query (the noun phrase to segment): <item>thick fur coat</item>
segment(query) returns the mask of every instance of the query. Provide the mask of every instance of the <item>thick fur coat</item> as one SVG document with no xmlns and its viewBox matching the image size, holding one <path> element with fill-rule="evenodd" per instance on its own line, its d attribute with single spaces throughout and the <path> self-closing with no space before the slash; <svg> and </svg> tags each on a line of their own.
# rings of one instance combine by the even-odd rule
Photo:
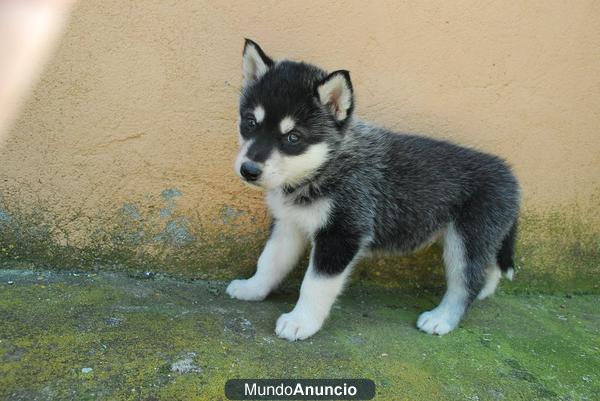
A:
<svg viewBox="0 0 600 401">
<path fill-rule="evenodd" d="M 235 165 L 236 171 L 248 185 L 266 190 L 266 200 L 273 219 L 271 235 L 259 259 L 255 275 L 247 280 L 234 280 L 226 291 L 233 297 L 245 300 L 263 300 L 296 264 L 307 245 L 311 245 L 310 261 L 297 305 L 277 320 L 276 333 L 287 340 L 305 339 L 321 328 L 355 263 L 371 251 L 410 252 L 435 241 L 442 242 L 447 282 L 447 290 L 439 306 L 422 314 L 417 321 L 418 328 L 428 333 L 443 335 L 455 328 L 473 300 L 486 297 L 494 292 L 502 274 L 513 278 L 513 251 L 519 207 L 519 185 L 509 167 L 498 157 L 443 141 L 420 136 L 394 133 L 354 118 L 354 95 L 349 73 L 342 70 L 330 74 L 312 65 L 289 61 L 273 62 L 254 41 L 246 40 L 243 57 L 243 87 L 240 102 L 240 150 Z"/>
</svg>

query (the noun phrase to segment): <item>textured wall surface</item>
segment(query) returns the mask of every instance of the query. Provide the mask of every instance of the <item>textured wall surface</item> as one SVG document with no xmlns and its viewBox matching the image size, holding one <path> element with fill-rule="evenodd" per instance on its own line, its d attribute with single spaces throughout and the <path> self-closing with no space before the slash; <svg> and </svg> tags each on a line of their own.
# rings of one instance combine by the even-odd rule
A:
<svg viewBox="0 0 600 401">
<path fill-rule="evenodd" d="M 0 231 L 3 240 L 0 257 L 28 259 L 38 256 L 80 261 L 109 260 L 126 263 L 136 260 L 160 260 L 163 264 L 193 272 L 212 271 L 228 276 L 235 263 L 249 271 L 268 222 L 261 195 L 242 186 L 231 169 L 237 146 L 236 117 L 243 37 L 256 39 L 271 56 L 310 61 L 330 69 L 350 69 L 357 96 L 357 115 L 390 128 L 446 138 L 504 156 L 513 166 L 523 185 L 526 215 L 570 220 L 575 209 L 587 228 L 570 230 L 575 240 L 579 229 L 596 238 L 597 230 L 588 228 L 590 222 L 599 222 L 597 209 L 600 180 L 600 1 L 553 2 L 531 0 L 516 2 L 446 1 L 364 2 L 306 2 L 122 1 L 79 2 L 58 49 L 16 123 L 0 147 Z"/>
</svg>

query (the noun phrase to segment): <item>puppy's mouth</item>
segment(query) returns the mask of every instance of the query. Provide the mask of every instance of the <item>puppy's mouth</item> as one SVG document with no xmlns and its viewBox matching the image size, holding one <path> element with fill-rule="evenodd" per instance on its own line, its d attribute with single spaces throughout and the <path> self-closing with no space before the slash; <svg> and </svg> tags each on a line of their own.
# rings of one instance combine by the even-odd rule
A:
<svg viewBox="0 0 600 401">
<path fill-rule="evenodd" d="M 261 180 L 255 181 L 249 181 L 245 179 L 242 176 L 241 180 L 246 186 L 252 189 L 257 190 L 264 190 L 265 188 L 260 181 Z"/>
</svg>

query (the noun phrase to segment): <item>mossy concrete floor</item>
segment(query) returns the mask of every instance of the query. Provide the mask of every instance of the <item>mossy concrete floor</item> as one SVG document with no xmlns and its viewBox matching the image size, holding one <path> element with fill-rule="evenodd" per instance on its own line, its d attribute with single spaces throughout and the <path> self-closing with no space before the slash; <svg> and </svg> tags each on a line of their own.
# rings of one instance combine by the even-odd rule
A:
<svg viewBox="0 0 600 401">
<path fill-rule="evenodd" d="M 291 309 L 296 297 L 296 287 L 291 285 L 258 304 L 229 299 L 224 293 L 225 282 L 183 281 L 160 276 L 136 277 L 112 273 L 74 273 L 1 269 L 0 274 L 0 400 L 224 400 L 223 385 L 228 378 L 371 378 L 377 383 L 377 400 L 593 400 L 600 394 L 600 312 L 598 295 L 524 295 L 500 291 L 494 298 L 477 303 L 456 331 L 444 337 L 428 336 L 414 329 L 418 312 L 432 308 L 441 294 L 422 291 L 410 293 L 353 284 L 336 305 L 332 316 L 319 334 L 304 342 L 289 343 L 274 336 L 274 325 L 278 315 Z"/>
</svg>

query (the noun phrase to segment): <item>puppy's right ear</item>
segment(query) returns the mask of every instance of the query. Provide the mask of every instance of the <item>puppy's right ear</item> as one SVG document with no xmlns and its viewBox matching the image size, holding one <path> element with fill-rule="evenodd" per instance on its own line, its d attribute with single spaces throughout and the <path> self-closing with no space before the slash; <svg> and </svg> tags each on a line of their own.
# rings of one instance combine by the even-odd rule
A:
<svg viewBox="0 0 600 401">
<path fill-rule="evenodd" d="M 245 39 L 245 43 L 243 53 L 243 59 L 242 72 L 243 80 L 242 85 L 245 87 L 261 78 L 274 64 L 273 60 L 266 55 L 257 43 L 249 39 Z"/>
</svg>

